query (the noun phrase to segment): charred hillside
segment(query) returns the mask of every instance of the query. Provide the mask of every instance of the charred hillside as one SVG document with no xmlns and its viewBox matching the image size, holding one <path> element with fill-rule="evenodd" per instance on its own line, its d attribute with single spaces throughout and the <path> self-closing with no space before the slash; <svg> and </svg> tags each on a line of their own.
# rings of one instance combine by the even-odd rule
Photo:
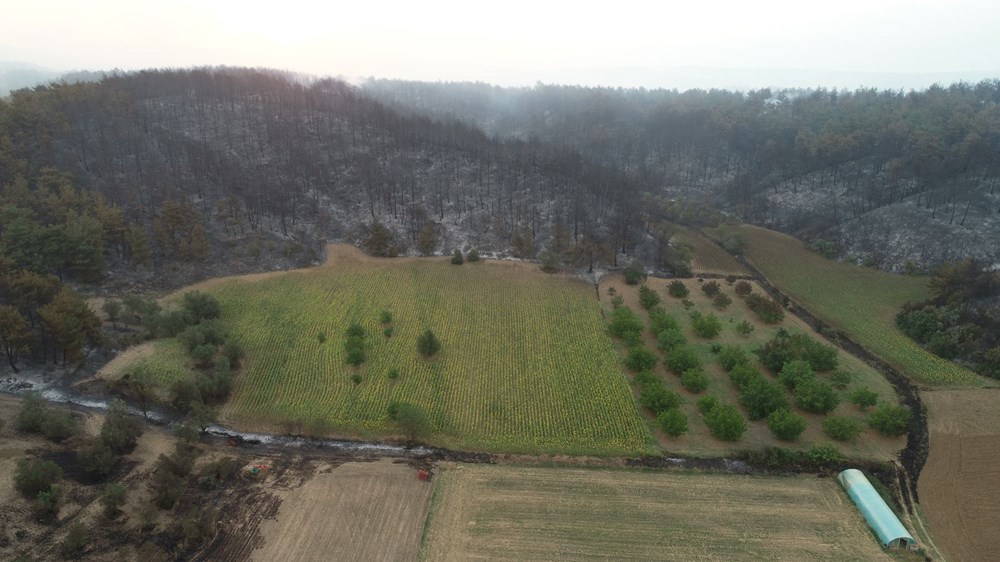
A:
<svg viewBox="0 0 1000 562">
<path fill-rule="evenodd" d="M 364 88 L 377 98 L 416 114 L 462 119 L 502 138 L 532 138 L 573 148 L 603 164 L 635 177 L 645 191 L 669 197 L 687 198 L 713 204 L 746 221 L 776 228 L 816 242 L 827 253 L 895 270 L 916 266 L 924 268 L 968 256 L 1000 268 L 1000 250 L 995 243 L 1000 227 L 1000 80 L 915 91 L 758 90 L 752 92 L 640 90 L 539 85 L 532 88 L 505 89 L 477 83 L 422 83 L 372 79 Z"/>
</svg>

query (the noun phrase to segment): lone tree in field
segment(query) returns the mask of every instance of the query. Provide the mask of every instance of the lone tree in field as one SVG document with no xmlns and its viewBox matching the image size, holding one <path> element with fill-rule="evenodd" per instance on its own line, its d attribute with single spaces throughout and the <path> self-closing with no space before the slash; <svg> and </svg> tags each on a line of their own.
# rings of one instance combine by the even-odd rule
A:
<svg viewBox="0 0 1000 562">
<path fill-rule="evenodd" d="M 397 403 L 395 402 L 389 405 L 389 415 L 399 426 L 400 430 L 405 433 L 409 441 L 414 442 L 419 438 L 426 434 L 430 426 L 426 412 L 418 406 L 408 403 Z"/>
<path fill-rule="evenodd" d="M 438 353 L 441 347 L 441 342 L 431 330 L 429 328 L 417 338 L 417 348 L 421 355 L 425 357 L 430 357 Z"/>
<path fill-rule="evenodd" d="M 462 252 L 456 248 L 453 253 L 453 255 L 451 259 L 451 263 L 455 265 L 460 265 L 464 264 L 464 258 Z"/>
</svg>

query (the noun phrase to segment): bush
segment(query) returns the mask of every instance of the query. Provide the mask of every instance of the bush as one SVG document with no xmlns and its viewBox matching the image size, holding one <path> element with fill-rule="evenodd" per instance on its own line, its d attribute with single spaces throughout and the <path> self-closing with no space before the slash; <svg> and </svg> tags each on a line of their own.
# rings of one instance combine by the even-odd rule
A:
<svg viewBox="0 0 1000 562">
<path fill-rule="evenodd" d="M 474 248 L 468 252 L 467 257 L 467 261 L 471 263 L 478 262 L 481 258 L 478 249 Z"/>
<path fill-rule="evenodd" d="M 386 326 L 383 330 L 383 334 L 385 338 L 390 338 L 393 336 L 394 332 L 394 327 L 392 326 Z"/>
<path fill-rule="evenodd" d="M 629 334 L 635 334 L 636 337 L 641 337 L 643 329 L 643 324 L 639 316 L 626 307 L 622 307 L 614 310 L 611 314 L 611 319 L 608 330 L 610 334 L 624 340 L 629 337 Z"/>
<path fill-rule="evenodd" d="M 822 427 L 825 434 L 831 438 L 840 441 L 850 441 L 856 438 L 863 431 L 863 424 L 858 420 L 853 418 L 841 416 L 831 416 L 823 421 Z"/>
<path fill-rule="evenodd" d="M 779 372 L 787 362 L 794 360 L 802 360 L 807 362 L 815 372 L 826 372 L 836 368 L 838 362 L 836 349 L 822 344 L 805 334 L 790 334 L 784 330 L 779 330 L 775 336 L 756 352 L 765 366 L 774 373 Z"/>
<path fill-rule="evenodd" d="M 633 371 L 637 372 L 652 369 L 658 363 L 658 358 L 656 354 L 643 346 L 639 345 L 629 349 L 625 362 L 626 366 Z"/>
<path fill-rule="evenodd" d="M 417 338 L 417 349 L 419 353 L 425 357 L 431 357 L 440 351 L 441 347 L 441 343 L 435 335 L 430 329 L 428 329 Z"/>
<path fill-rule="evenodd" d="M 639 283 L 647 278 L 644 264 L 638 260 L 633 260 L 623 271 L 623 275 L 626 283 L 630 285 L 634 285 Z"/>
<path fill-rule="evenodd" d="M 25 498 L 32 499 L 37 497 L 39 493 L 49 491 L 62 477 L 62 470 L 55 462 L 33 458 L 25 458 L 18 461 L 15 471 L 14 478 L 15 489 L 21 493 Z"/>
<path fill-rule="evenodd" d="M 750 294 L 744 299 L 748 306 L 763 322 L 773 324 L 781 322 L 784 318 L 784 314 L 782 306 L 774 300 L 755 294 Z"/>
<path fill-rule="evenodd" d="M 40 433 L 45 422 L 49 415 L 49 411 L 44 400 L 38 392 L 30 391 L 23 395 L 21 408 L 17 416 L 14 421 L 14 427 L 19 431 L 30 433 Z"/>
<path fill-rule="evenodd" d="M 802 417 L 795 414 L 786 408 L 773 411 L 767 418 L 767 424 L 769 429 L 777 439 L 785 441 L 795 441 L 806 428 L 806 422 Z"/>
<path fill-rule="evenodd" d="M 648 310 L 661 303 L 661 299 L 657 292 L 645 285 L 641 285 L 639 288 L 639 302 L 644 308 Z"/>
<path fill-rule="evenodd" d="M 673 408 L 662 412 L 657 415 L 657 423 L 666 435 L 673 437 L 677 437 L 687 432 L 688 428 L 687 417 L 677 408 Z"/>
<path fill-rule="evenodd" d="M 109 519 L 113 519 L 117 514 L 120 507 L 126 502 L 126 488 L 122 485 L 118 483 L 111 483 L 106 488 L 100 499 L 101 504 L 104 510 L 104 515 Z"/>
<path fill-rule="evenodd" d="M 741 298 L 745 298 L 751 294 L 753 289 L 752 284 L 745 280 L 741 280 L 736 282 L 734 286 L 734 290 L 736 295 Z"/>
<path fill-rule="evenodd" d="M 641 388 L 649 384 L 658 384 L 662 381 L 656 373 L 647 370 L 636 373 L 633 377 L 633 382 Z"/>
<path fill-rule="evenodd" d="M 611 298 L 611 302 L 613 309 L 617 309 L 624 304 L 624 297 L 620 295 L 616 295 Z"/>
<path fill-rule="evenodd" d="M 32 508 L 35 515 L 39 520 L 54 519 L 58 514 L 60 503 L 62 496 L 62 490 L 60 486 L 53 484 L 49 489 L 39 492 L 32 503 Z"/>
<path fill-rule="evenodd" d="M 713 314 L 702 315 L 699 311 L 691 313 L 692 327 L 694 332 L 701 337 L 708 339 L 716 337 L 721 331 L 722 325 L 718 318 Z"/>
<path fill-rule="evenodd" d="M 216 346 L 209 344 L 205 344 L 195 347 L 190 354 L 199 367 L 205 367 L 209 365 L 214 357 L 216 352 Z"/>
<path fill-rule="evenodd" d="M 809 379 L 800 383 L 796 386 L 795 393 L 795 401 L 797 406 L 807 411 L 820 414 L 827 414 L 836 408 L 839 400 L 833 389 L 829 384 L 817 379 Z"/>
<path fill-rule="evenodd" d="M 188 292 L 183 295 L 183 307 L 191 316 L 193 323 L 197 324 L 204 320 L 209 320 L 221 317 L 221 305 L 217 299 L 211 295 L 197 291 L 192 292 Z"/>
<path fill-rule="evenodd" d="M 151 316 L 148 320 L 149 328 L 152 333 L 159 337 L 174 337 L 181 333 L 189 326 L 193 325 L 195 321 L 191 313 L 187 310 L 181 309 Z"/>
<path fill-rule="evenodd" d="M 728 404 L 719 404 L 713 408 L 704 416 L 705 422 L 709 429 L 712 435 L 719 439 L 727 441 L 736 441 L 740 439 L 747 429 L 747 424 L 735 406 Z"/>
<path fill-rule="evenodd" d="M 393 316 L 391 312 L 386 310 L 382 310 L 380 314 L 380 322 L 383 324 L 387 324 L 393 322 Z"/>
<path fill-rule="evenodd" d="M 650 324 L 649 329 L 652 334 L 658 336 L 663 332 L 669 330 L 681 330 L 680 324 L 674 317 L 670 315 L 660 306 L 653 306 L 649 311 Z"/>
<path fill-rule="evenodd" d="M 233 340 L 229 339 L 225 341 L 223 348 L 223 353 L 229 361 L 232 369 L 238 368 L 241 361 L 245 355 L 245 353 L 241 345 Z"/>
<path fill-rule="evenodd" d="M 869 425 L 880 433 L 885 436 L 893 437 L 905 434 L 907 431 L 912 412 L 908 408 L 901 406 L 895 406 L 888 403 L 883 403 L 870 415 L 868 421 Z"/>
<path fill-rule="evenodd" d="M 60 554 L 65 558 L 69 558 L 74 557 L 84 550 L 89 540 L 89 533 L 87 527 L 81 522 L 78 521 L 70 526 L 68 533 L 66 537 L 60 546 Z"/>
<path fill-rule="evenodd" d="M 687 342 L 686 338 L 680 329 L 668 329 L 660 332 L 657 338 L 657 344 L 658 348 L 665 352 L 669 352 L 680 346 L 684 346 Z"/>
<path fill-rule="evenodd" d="M 78 453 L 78 457 L 84 471 L 93 477 L 98 478 L 103 478 L 111 473 L 118 459 L 118 455 L 102 440 L 97 440 Z"/>
<path fill-rule="evenodd" d="M 748 364 L 739 364 L 732 369 L 729 374 L 730 381 L 737 390 L 742 391 L 746 390 L 753 381 L 759 379 L 763 379 L 763 374 L 753 367 Z"/>
<path fill-rule="evenodd" d="M 125 403 L 118 399 L 110 400 L 105 420 L 100 432 L 100 439 L 113 450 L 120 453 L 131 451 L 142 433 L 142 426 L 139 420 L 129 415 Z"/>
<path fill-rule="evenodd" d="M 721 289 L 719 283 L 714 280 L 706 283 L 702 284 L 701 289 L 706 295 L 710 297 L 714 297 L 720 294 Z"/>
<path fill-rule="evenodd" d="M 807 454 L 808 459 L 814 463 L 822 465 L 836 463 L 841 461 L 843 457 L 839 450 L 834 445 L 827 443 L 822 443 L 812 446 Z"/>
<path fill-rule="evenodd" d="M 866 387 L 862 387 L 855 390 L 851 395 L 851 402 L 857 406 L 860 410 L 865 410 L 869 407 L 876 405 L 878 401 L 878 395 L 876 392 L 872 391 Z"/>
<path fill-rule="evenodd" d="M 318 342 L 321 344 L 325 343 L 325 342 L 327 338 L 326 333 L 321 331 L 317 335 Z"/>
<path fill-rule="evenodd" d="M 815 378 L 815 374 L 811 367 L 807 362 L 799 360 L 794 360 L 785 363 L 779 374 L 779 379 L 789 390 L 793 390 L 802 382 Z"/>
<path fill-rule="evenodd" d="M 41 431 L 46 438 L 54 442 L 60 442 L 73 436 L 76 432 L 76 420 L 69 410 L 58 410 L 50 411 L 43 421 Z"/>
<path fill-rule="evenodd" d="M 461 251 L 456 248 L 453 253 L 451 260 L 451 264 L 456 265 L 460 265 L 464 264 L 464 258 Z"/>
<path fill-rule="evenodd" d="M 742 336 L 747 337 L 754 331 L 755 327 L 747 321 L 743 320 L 734 327 L 735 331 Z"/>
<path fill-rule="evenodd" d="M 680 374 L 688 370 L 700 368 L 701 364 L 696 352 L 690 347 L 686 346 L 678 346 L 666 353 L 664 361 L 665 365 L 675 374 Z"/>
<path fill-rule="evenodd" d="M 701 414 L 705 415 L 720 404 L 719 399 L 715 395 L 709 394 L 700 397 L 696 403 L 697 408 Z"/>
<path fill-rule="evenodd" d="M 683 282 L 678 280 L 673 280 L 668 286 L 668 294 L 673 297 L 678 298 L 684 298 L 689 295 L 689 291 Z"/>
<path fill-rule="evenodd" d="M 730 306 L 732 302 L 732 300 L 729 296 L 724 293 L 719 293 L 713 300 L 713 306 L 720 310 L 724 310 Z"/>
<path fill-rule="evenodd" d="M 705 390 L 709 385 L 709 379 L 705 372 L 699 368 L 686 371 L 681 375 L 681 384 L 690 392 L 697 394 Z"/>
<path fill-rule="evenodd" d="M 771 413 L 783 409 L 787 409 L 789 405 L 782 389 L 762 376 L 757 376 L 750 381 L 741 395 L 740 400 L 747 409 L 748 415 L 751 420 L 756 420 L 768 417 Z"/>
<path fill-rule="evenodd" d="M 662 412 L 679 406 L 681 402 L 681 397 L 675 392 L 667 388 L 660 380 L 655 383 L 645 385 L 640 393 L 640 404 L 655 414 L 658 414 Z"/>
<path fill-rule="evenodd" d="M 387 377 L 391 380 L 393 380 L 398 379 L 400 374 L 398 368 L 393 367 L 389 369 L 387 373 Z"/>
<path fill-rule="evenodd" d="M 832 372 L 829 376 L 829 381 L 833 387 L 839 390 L 845 390 L 854 378 L 850 372 L 839 370 Z"/>
<path fill-rule="evenodd" d="M 736 367 L 740 365 L 748 366 L 750 363 L 749 357 L 743 347 L 735 345 L 723 345 L 717 356 L 717 360 L 726 371 L 731 371 Z"/>
<path fill-rule="evenodd" d="M 346 355 L 346 361 L 349 365 L 357 367 L 365 362 L 365 344 L 362 336 L 349 335 L 345 341 L 344 347 Z"/>
<path fill-rule="evenodd" d="M 429 431 L 430 425 L 426 412 L 418 406 L 407 403 L 395 403 L 390 405 L 390 415 L 411 442 L 415 441 Z"/>
</svg>

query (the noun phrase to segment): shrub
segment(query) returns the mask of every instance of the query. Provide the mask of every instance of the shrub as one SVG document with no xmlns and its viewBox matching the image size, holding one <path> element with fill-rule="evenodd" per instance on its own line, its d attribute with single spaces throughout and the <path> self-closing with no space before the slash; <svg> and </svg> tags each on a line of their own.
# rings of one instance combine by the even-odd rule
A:
<svg viewBox="0 0 1000 562">
<path fill-rule="evenodd" d="M 352 374 L 350 378 L 353 383 L 357 385 L 361 383 L 362 382 L 362 378 L 360 374 L 354 373 L 356 374 Z"/>
<path fill-rule="evenodd" d="M 831 416 L 823 421 L 822 427 L 825 434 L 831 438 L 840 441 L 850 441 L 856 438 L 863 431 L 863 424 L 858 420 L 853 418 L 841 416 Z"/>
<path fill-rule="evenodd" d="M 829 374 L 829 381 L 833 387 L 839 390 L 845 390 L 851 382 L 854 377 L 850 372 L 839 370 L 837 370 Z"/>
<path fill-rule="evenodd" d="M 681 397 L 675 392 L 667 388 L 660 380 L 656 383 L 648 384 L 644 386 L 640 393 L 640 404 L 651 411 L 655 414 L 674 408 L 680 405 L 681 401 Z"/>
<path fill-rule="evenodd" d="M 795 392 L 795 401 L 797 406 L 807 411 L 820 414 L 827 414 L 836 408 L 839 400 L 833 389 L 829 384 L 817 379 L 809 379 L 799 383 L 796 387 Z"/>
<path fill-rule="evenodd" d="M 216 352 L 216 346 L 209 344 L 202 344 L 193 349 L 190 354 L 199 367 L 205 367 L 209 365 L 214 357 Z"/>
<path fill-rule="evenodd" d="M 183 295 L 183 309 L 189 313 L 195 324 L 220 317 L 222 312 L 221 305 L 215 297 L 209 294 L 196 291 L 188 292 Z"/>
<path fill-rule="evenodd" d="M 696 403 L 697 408 L 700 413 L 704 415 L 719 405 L 719 399 L 715 395 L 710 394 L 700 397 Z"/>
<path fill-rule="evenodd" d="M 383 334 L 385 338 L 390 338 L 393 336 L 394 332 L 394 327 L 392 326 L 386 326 L 383 330 Z"/>
<path fill-rule="evenodd" d="M 319 343 L 322 344 L 326 341 L 327 338 L 326 333 L 321 331 L 317 334 L 317 338 Z"/>
<path fill-rule="evenodd" d="M 691 313 L 692 327 L 694 332 L 701 337 L 708 339 L 716 337 L 721 331 L 721 323 L 717 317 L 713 314 L 702 315 L 698 312 Z"/>
<path fill-rule="evenodd" d="M 821 443 L 813 446 L 807 453 L 809 460 L 817 464 L 830 464 L 840 462 L 843 458 L 842 454 L 834 445 L 827 443 Z"/>
<path fill-rule="evenodd" d="M 688 299 L 683 299 L 682 302 L 683 307 L 687 310 L 689 310 L 694 307 L 694 302 Z"/>
<path fill-rule="evenodd" d="M 799 360 L 795 360 L 785 363 L 779 374 L 779 379 L 789 390 L 793 390 L 801 383 L 807 380 L 813 379 L 815 375 L 811 367 L 807 362 Z"/>
<path fill-rule="evenodd" d="M 417 348 L 419 353 L 425 357 L 431 357 L 440 351 L 441 347 L 441 343 L 433 332 L 429 328 L 417 338 Z"/>
<path fill-rule="evenodd" d="M 706 283 L 702 284 L 701 289 L 706 295 L 710 297 L 714 297 L 720 294 L 720 286 L 717 281 L 713 280 Z"/>
<path fill-rule="evenodd" d="M 62 470 L 55 462 L 33 458 L 25 458 L 18 461 L 14 476 L 14 483 L 15 489 L 28 499 L 36 498 L 40 493 L 49 491 L 62 477 Z"/>
<path fill-rule="evenodd" d="M 14 427 L 19 431 L 30 433 L 40 433 L 44 424 L 49 415 L 49 411 L 44 400 L 38 392 L 30 391 L 23 395 L 21 408 L 17 416 L 14 421 Z"/>
<path fill-rule="evenodd" d="M 478 262 L 481 258 L 478 249 L 474 248 L 468 252 L 467 257 L 467 261 L 471 263 Z"/>
<path fill-rule="evenodd" d="M 229 361 L 232 369 L 238 368 L 241 361 L 245 355 L 245 353 L 241 345 L 234 340 L 228 339 L 224 344 L 223 349 L 223 353 Z"/>
<path fill-rule="evenodd" d="M 633 377 L 633 382 L 641 388 L 649 384 L 657 384 L 663 381 L 656 373 L 647 370 L 636 373 Z"/>
<path fill-rule="evenodd" d="M 398 425 L 401 431 L 406 435 L 410 442 L 414 442 L 429 431 L 430 425 L 426 412 L 418 406 L 407 403 L 395 403 L 395 408 L 391 403 L 390 408 L 391 417 Z"/>
<path fill-rule="evenodd" d="M 705 372 L 699 368 L 685 371 L 681 376 L 681 384 L 689 391 L 696 394 L 705 390 L 709 385 L 709 379 Z"/>
<path fill-rule="evenodd" d="M 658 358 L 656 354 L 643 346 L 638 345 L 629 349 L 625 362 L 626 366 L 630 369 L 637 372 L 652 369 L 658 363 Z"/>
<path fill-rule="evenodd" d="M 688 428 L 687 417 L 677 408 L 673 408 L 662 412 L 657 415 L 657 423 L 666 435 L 673 437 L 677 437 L 687 432 Z"/>
<path fill-rule="evenodd" d="M 750 294 L 744 299 L 748 306 L 763 322 L 773 324 L 781 322 L 784 317 L 783 309 L 780 304 L 773 300 L 756 294 Z"/>
<path fill-rule="evenodd" d="M 774 434 L 777 439 L 785 441 L 795 441 L 806 428 L 806 422 L 802 417 L 795 414 L 786 408 L 773 411 L 767 418 L 767 424 L 770 431 Z"/>
<path fill-rule="evenodd" d="M 78 521 L 71 525 L 66 537 L 60 546 L 60 554 L 65 558 L 69 558 L 74 557 L 84 550 L 89 540 L 89 533 L 87 527 L 81 522 Z"/>
<path fill-rule="evenodd" d="M 855 390 L 851 395 L 851 402 L 856 405 L 862 410 L 865 410 L 869 407 L 876 405 L 878 401 L 878 395 L 876 392 L 872 391 L 866 387 L 862 387 Z"/>
<path fill-rule="evenodd" d="M 650 325 L 650 332 L 655 335 L 659 336 L 663 331 L 670 330 L 681 330 L 680 324 L 674 317 L 670 315 L 660 306 L 655 306 L 649 309 Z"/>
<path fill-rule="evenodd" d="M 689 294 L 689 290 L 682 281 L 678 280 L 673 280 L 668 286 L 668 294 L 673 297 L 678 298 L 686 298 Z"/>
<path fill-rule="evenodd" d="M 761 375 L 752 379 L 746 386 L 739 399 L 747 409 L 748 415 L 751 420 L 757 420 L 767 417 L 775 411 L 788 408 L 789 404 L 782 389 Z"/>
<path fill-rule="evenodd" d="M 639 316 L 626 307 L 622 307 L 614 310 L 611 314 L 611 321 L 609 325 L 609 333 L 623 340 L 627 338 L 630 333 L 640 337 L 643 330 L 643 324 Z"/>
<path fill-rule="evenodd" d="M 345 341 L 344 347 L 346 354 L 346 360 L 348 364 L 356 367 L 365 362 L 365 345 L 363 337 L 351 335 Z"/>
<path fill-rule="evenodd" d="M 743 320 L 734 327 L 735 331 L 742 336 L 747 337 L 754 331 L 755 327 L 747 321 Z"/>
<path fill-rule="evenodd" d="M 747 429 L 747 424 L 735 406 L 728 404 L 719 404 L 713 408 L 704 416 L 705 422 L 709 429 L 711 434 L 717 438 L 727 441 L 736 441 L 740 439 Z"/>
<path fill-rule="evenodd" d="M 383 324 L 387 324 L 393 322 L 393 316 L 391 312 L 386 310 L 382 310 L 380 314 L 380 322 Z"/>
<path fill-rule="evenodd" d="M 869 425 L 883 435 L 893 437 L 905 434 L 907 431 L 912 412 L 908 408 L 901 406 L 895 406 L 888 403 L 883 403 L 870 415 L 868 421 Z"/>
<path fill-rule="evenodd" d="M 616 295 L 611 298 L 611 302 L 613 309 L 617 309 L 624 304 L 624 297 L 620 295 Z"/>
<path fill-rule="evenodd" d="M 109 519 L 113 519 L 117 514 L 120 507 L 126 502 L 126 488 L 122 485 L 118 483 L 111 483 L 106 487 L 104 492 L 101 497 L 100 502 L 104 509 L 104 515 Z"/>
<path fill-rule="evenodd" d="M 665 352 L 669 352 L 674 349 L 680 346 L 684 346 L 687 342 L 686 338 L 680 329 L 668 329 L 659 333 L 657 340 L 657 344 L 658 348 Z"/>
<path fill-rule="evenodd" d="M 738 364 L 729 373 L 730 380 L 734 387 L 741 392 L 748 388 L 753 381 L 759 379 L 763 379 L 762 373 L 748 364 Z"/>
<path fill-rule="evenodd" d="M 54 442 L 60 442 L 73 436 L 76 432 L 76 420 L 69 410 L 58 410 L 50 411 L 43 421 L 41 431 L 46 438 Z"/>
<path fill-rule="evenodd" d="M 794 360 L 802 360 L 808 362 L 815 372 L 825 372 L 836 368 L 838 363 L 836 349 L 822 344 L 805 334 L 790 334 L 782 329 L 775 336 L 756 352 L 765 366 L 774 373 L 779 372 L 787 362 Z"/>
<path fill-rule="evenodd" d="M 738 297 L 743 298 L 747 297 L 751 294 L 753 289 L 752 284 L 745 280 L 740 280 L 735 283 L 734 288 L 735 293 Z"/>
<path fill-rule="evenodd" d="M 60 501 L 62 497 L 62 490 L 60 486 L 53 484 L 49 489 L 39 492 L 32 503 L 32 508 L 35 515 L 39 520 L 53 519 L 57 516 L 60 506 Z"/>
<path fill-rule="evenodd" d="M 110 474 L 118 460 L 118 455 L 103 440 L 96 440 L 90 445 L 79 452 L 78 457 L 84 471 L 93 477 L 98 478 L 103 478 Z"/>
<path fill-rule="evenodd" d="M 732 303 L 732 299 L 724 293 L 719 293 L 713 300 L 713 306 L 720 310 L 725 310 Z"/>
<path fill-rule="evenodd" d="M 675 374 L 679 374 L 692 369 L 700 368 L 701 364 L 696 352 L 690 347 L 682 345 L 674 348 L 666 353 L 664 360 L 665 365 Z"/>
<path fill-rule="evenodd" d="M 464 264 L 464 258 L 461 251 L 456 248 L 453 253 L 451 260 L 451 264 L 456 265 L 460 265 Z"/>
<path fill-rule="evenodd" d="M 393 380 L 398 379 L 400 374 L 398 368 L 393 367 L 389 369 L 387 373 L 387 377 L 391 380 Z"/>
<path fill-rule="evenodd" d="M 720 364 L 727 372 L 733 370 L 736 366 L 743 365 L 749 365 L 749 358 L 744 348 L 736 345 L 723 345 L 716 358 Z"/>
<path fill-rule="evenodd" d="M 656 291 L 645 285 L 641 285 L 639 288 L 639 300 L 641 305 L 648 310 L 659 304 L 661 301 L 660 297 Z"/>
<path fill-rule="evenodd" d="M 634 285 L 639 283 L 647 278 L 644 264 L 638 260 L 633 260 L 623 271 L 623 275 L 626 283 L 630 285 Z"/>
</svg>

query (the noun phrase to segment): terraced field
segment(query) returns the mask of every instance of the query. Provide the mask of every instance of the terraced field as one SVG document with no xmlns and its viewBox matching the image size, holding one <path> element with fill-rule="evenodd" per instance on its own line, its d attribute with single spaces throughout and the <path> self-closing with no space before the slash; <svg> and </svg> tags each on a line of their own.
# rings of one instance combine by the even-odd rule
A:
<svg viewBox="0 0 1000 562">
<path fill-rule="evenodd" d="M 899 331 L 895 324 L 895 316 L 905 302 L 924 300 L 927 295 L 927 278 L 897 275 L 828 260 L 809 250 L 799 241 L 789 236 L 762 228 L 745 225 L 739 227 L 747 239 L 746 256 L 777 287 L 835 328 L 846 333 L 880 357 L 922 383 L 944 386 L 982 386 L 986 384 L 982 378 L 968 370 L 925 351 Z"/>
<path fill-rule="evenodd" d="M 338 434 L 375 437 L 398 432 L 386 409 L 391 402 L 404 400 L 427 411 L 431 427 L 429 442 L 470 450 L 632 455 L 650 450 L 651 437 L 637 410 L 590 284 L 543 274 L 532 264 L 491 261 L 454 266 L 446 259 L 372 259 L 352 247 L 336 246 L 329 265 L 311 270 L 215 281 L 195 287 L 213 293 L 222 303 L 224 320 L 232 335 L 247 351 L 245 365 L 223 414 L 227 420 L 248 428 L 280 429 L 289 423 L 317 424 Z M 366 334 L 366 362 L 358 369 L 346 364 L 345 330 L 352 321 L 362 324 Z M 442 351 L 430 360 L 417 353 L 416 337 L 429 327 L 443 343 Z M 392 337 L 384 337 L 380 311 L 392 312 Z M 399 370 L 398 379 L 388 378 L 390 368 Z"/>
</svg>

